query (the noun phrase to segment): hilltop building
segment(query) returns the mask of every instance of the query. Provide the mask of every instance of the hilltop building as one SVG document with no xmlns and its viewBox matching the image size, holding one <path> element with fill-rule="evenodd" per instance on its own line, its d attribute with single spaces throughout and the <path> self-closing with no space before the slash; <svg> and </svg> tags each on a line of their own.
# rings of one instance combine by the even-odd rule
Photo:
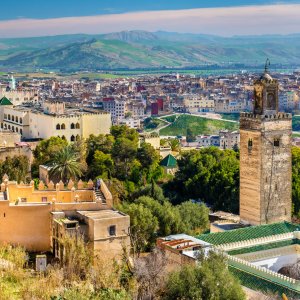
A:
<svg viewBox="0 0 300 300">
<path fill-rule="evenodd" d="M 65 103 L 61 102 L 45 102 L 41 104 L 25 104 L 18 106 L 13 106 L 11 102 L 2 101 L 0 107 L 0 118 L 1 128 L 15 132 L 20 133 L 23 139 L 47 139 L 53 136 L 57 136 L 72 142 L 82 138 L 87 138 L 92 134 L 96 135 L 109 133 L 111 125 L 111 117 L 109 113 L 86 109 L 70 108 L 66 108 Z"/>
<path fill-rule="evenodd" d="M 33 181 L 29 184 L 11 182 L 5 175 L 1 184 L 0 201 L 0 243 L 8 243 L 23 246 L 26 250 L 34 252 L 44 252 L 51 251 L 56 257 L 61 258 L 62 250 L 61 239 L 65 236 L 74 234 L 83 236 L 85 241 L 88 241 L 92 252 L 99 252 L 102 257 L 117 258 L 122 254 L 123 247 L 129 247 L 130 243 L 128 233 L 130 222 L 129 216 L 113 209 L 113 200 L 110 192 L 103 181 L 101 179 L 100 189 L 95 189 L 91 180 L 86 185 L 81 181 L 75 183 L 70 180 L 66 187 L 61 181 L 55 185 L 50 181 L 46 187 L 41 180 L 36 190 Z"/>
</svg>

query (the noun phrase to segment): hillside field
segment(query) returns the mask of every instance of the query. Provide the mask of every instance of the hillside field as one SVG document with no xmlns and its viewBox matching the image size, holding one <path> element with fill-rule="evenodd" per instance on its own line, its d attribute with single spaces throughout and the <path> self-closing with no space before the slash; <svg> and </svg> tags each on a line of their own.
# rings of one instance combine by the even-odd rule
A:
<svg viewBox="0 0 300 300">
<path fill-rule="evenodd" d="M 160 135 L 167 136 L 179 136 L 186 135 L 187 128 L 190 128 L 195 135 L 208 134 L 217 134 L 221 129 L 236 130 L 238 129 L 238 123 L 228 122 L 224 120 L 218 120 L 208 119 L 200 117 L 188 115 L 180 115 L 171 125 L 159 131 Z"/>
</svg>

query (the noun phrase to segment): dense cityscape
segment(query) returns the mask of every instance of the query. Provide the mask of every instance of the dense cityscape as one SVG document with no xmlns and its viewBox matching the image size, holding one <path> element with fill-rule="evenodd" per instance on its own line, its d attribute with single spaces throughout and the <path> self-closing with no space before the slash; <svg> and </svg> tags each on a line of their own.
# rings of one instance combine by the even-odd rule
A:
<svg viewBox="0 0 300 300">
<path fill-rule="evenodd" d="M 37 4 L 32 0 L 25 2 L 17 0 L 14 7 L 0 11 L 0 300 L 93 300 L 300 300 L 300 110 L 299 1 L 218 1 L 121 1 L 91 1 L 84 4 L 74 0 L 71 6 L 57 0 Z"/>
</svg>

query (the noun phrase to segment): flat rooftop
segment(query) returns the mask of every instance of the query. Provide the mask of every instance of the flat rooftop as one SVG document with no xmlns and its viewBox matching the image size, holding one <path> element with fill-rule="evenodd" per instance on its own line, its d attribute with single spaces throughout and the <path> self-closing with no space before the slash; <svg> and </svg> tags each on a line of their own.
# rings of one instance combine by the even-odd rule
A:
<svg viewBox="0 0 300 300">
<path fill-rule="evenodd" d="M 124 213 L 114 210 L 108 209 L 107 210 L 91 211 L 77 211 L 77 213 L 85 217 L 92 218 L 90 219 L 97 220 L 110 219 L 114 218 L 118 218 L 126 216 Z"/>
</svg>

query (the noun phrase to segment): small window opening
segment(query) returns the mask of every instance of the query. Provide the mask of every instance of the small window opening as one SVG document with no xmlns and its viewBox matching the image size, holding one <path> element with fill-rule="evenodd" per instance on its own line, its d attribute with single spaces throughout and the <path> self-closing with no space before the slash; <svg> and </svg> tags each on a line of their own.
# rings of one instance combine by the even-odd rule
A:
<svg viewBox="0 0 300 300">
<path fill-rule="evenodd" d="M 252 139 L 249 139 L 248 142 L 248 149 L 252 149 L 253 143 Z"/>
<path fill-rule="evenodd" d="M 279 147 L 280 146 L 280 142 L 279 139 L 274 139 L 274 147 Z"/>
<path fill-rule="evenodd" d="M 109 227 L 109 235 L 112 236 L 116 236 L 116 225 L 113 225 Z"/>
</svg>

